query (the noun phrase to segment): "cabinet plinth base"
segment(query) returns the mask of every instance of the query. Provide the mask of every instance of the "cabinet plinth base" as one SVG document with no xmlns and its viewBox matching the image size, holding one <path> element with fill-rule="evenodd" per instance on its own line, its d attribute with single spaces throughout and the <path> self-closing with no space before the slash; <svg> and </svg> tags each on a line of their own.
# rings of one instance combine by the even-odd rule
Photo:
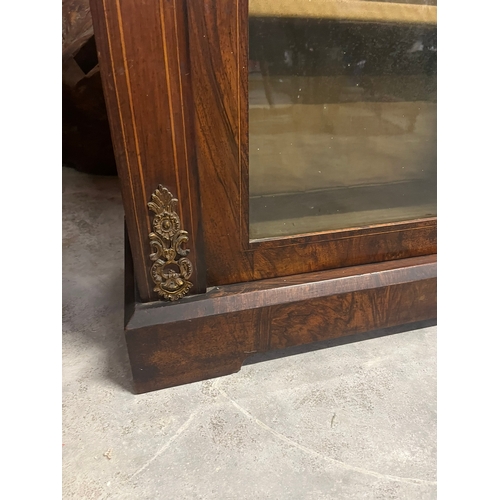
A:
<svg viewBox="0 0 500 500">
<path fill-rule="evenodd" d="M 245 359 L 254 353 L 311 343 L 384 328 L 411 324 L 436 318 L 437 263 L 435 255 L 312 273 L 213 288 L 204 294 L 187 297 L 176 303 L 141 303 L 134 300 L 135 285 L 130 255 L 126 251 L 126 300 L 125 333 L 136 393 L 143 393 L 238 372 Z"/>
</svg>

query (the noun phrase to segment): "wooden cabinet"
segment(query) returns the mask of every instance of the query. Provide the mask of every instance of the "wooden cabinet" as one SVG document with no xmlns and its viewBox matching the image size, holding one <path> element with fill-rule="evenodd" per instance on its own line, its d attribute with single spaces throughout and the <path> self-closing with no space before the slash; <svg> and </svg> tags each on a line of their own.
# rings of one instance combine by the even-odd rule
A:
<svg viewBox="0 0 500 500">
<path fill-rule="evenodd" d="M 144 392 L 232 373 L 252 354 L 397 325 L 410 325 L 436 317 L 435 113 L 435 6 L 381 2 L 262 2 L 258 0 L 170 0 L 143 2 L 132 0 L 92 0 L 91 5 L 102 76 L 126 215 L 127 237 L 125 330 L 136 390 Z"/>
</svg>

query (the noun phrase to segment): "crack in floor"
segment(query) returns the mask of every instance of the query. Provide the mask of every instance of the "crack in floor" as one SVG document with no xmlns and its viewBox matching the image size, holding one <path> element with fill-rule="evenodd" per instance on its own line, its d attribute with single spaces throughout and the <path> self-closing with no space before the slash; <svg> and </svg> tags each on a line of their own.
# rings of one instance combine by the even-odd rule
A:
<svg viewBox="0 0 500 500">
<path fill-rule="evenodd" d="M 170 445 L 181 435 L 185 432 L 193 420 L 200 410 L 196 409 L 189 417 L 167 441 L 148 461 L 128 478 L 130 480 L 132 479 L 143 471 L 154 461 L 165 452 Z"/>
<path fill-rule="evenodd" d="M 322 454 L 295 441 L 278 432 L 251 414 L 234 400 L 222 389 L 220 389 L 215 382 L 214 386 L 220 394 L 230 402 L 235 408 L 261 428 L 269 432 L 277 438 L 286 443 L 306 453 L 323 459 L 343 469 L 353 471 L 380 479 L 410 484 L 434 486 L 437 485 L 437 481 L 432 481 L 414 478 L 407 478 L 384 474 L 348 464 Z"/>
</svg>

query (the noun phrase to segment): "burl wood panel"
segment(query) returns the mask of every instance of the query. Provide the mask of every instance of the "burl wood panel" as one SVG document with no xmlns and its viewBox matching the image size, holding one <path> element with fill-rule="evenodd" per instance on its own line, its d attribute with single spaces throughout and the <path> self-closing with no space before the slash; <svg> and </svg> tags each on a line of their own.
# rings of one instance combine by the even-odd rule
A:
<svg viewBox="0 0 500 500">
<path fill-rule="evenodd" d="M 126 326 L 126 336 L 136 391 L 145 392 L 227 374 L 238 371 L 245 358 L 252 353 L 310 343 L 382 328 L 403 325 L 436 318 L 436 256 L 428 256 L 393 262 L 387 262 L 254 282 L 223 286 L 178 304 L 136 304 L 135 309 Z"/>
<path fill-rule="evenodd" d="M 166 325 L 160 325 L 125 332 L 136 392 L 140 393 L 225 375 L 238 371 L 246 357 L 257 350 L 257 340 L 260 311 L 258 309 L 192 320 Z"/>
<path fill-rule="evenodd" d="M 160 2 L 138 2 L 134 0 L 90 0 L 102 79 L 121 187 L 139 293 L 142 302 L 158 300 L 150 274 L 151 261 L 148 256 L 151 252 L 148 236 L 151 230 L 152 215 L 147 206 L 155 189 L 161 184 L 168 188 L 179 201 L 177 209 L 183 229 L 189 233 L 190 259 L 193 265 L 193 274 L 189 280 L 194 284 L 192 293 L 202 293 L 205 289 L 205 275 L 199 207 L 199 190 L 193 134 L 190 71 L 187 49 L 186 17 L 185 2 L 180 0 L 164 0 Z"/>
<path fill-rule="evenodd" d="M 248 227 L 248 76 L 248 0 L 207 0 L 188 3 L 188 27 L 193 89 L 197 154 L 202 189 L 201 196 L 205 242 L 208 286 L 242 282 L 315 271 L 433 254 L 437 252 L 436 237 L 436 218 L 432 218 L 406 222 L 376 225 L 369 227 L 250 242 Z"/>
<path fill-rule="evenodd" d="M 436 296 L 436 279 L 422 281 L 391 286 L 339 295 L 334 300 L 330 297 L 310 301 L 298 307 L 291 307 L 290 304 L 272 307 L 270 326 L 270 349 L 278 349 L 330 339 L 376 329 L 390 327 L 436 317 L 436 306 L 428 298 Z"/>
</svg>

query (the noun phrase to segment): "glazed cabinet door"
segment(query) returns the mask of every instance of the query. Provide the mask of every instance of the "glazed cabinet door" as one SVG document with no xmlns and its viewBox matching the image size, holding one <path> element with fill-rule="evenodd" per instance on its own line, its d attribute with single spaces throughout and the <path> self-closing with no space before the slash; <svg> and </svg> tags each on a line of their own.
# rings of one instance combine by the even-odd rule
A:
<svg viewBox="0 0 500 500">
<path fill-rule="evenodd" d="M 201 186 L 201 204 L 204 229 L 208 285 L 221 285 L 433 254 L 436 253 L 436 6 L 411 1 L 404 4 L 391 2 L 300 0 L 269 2 L 262 0 L 210 0 L 188 3 L 188 27 L 194 101 L 197 154 Z"/>
</svg>

